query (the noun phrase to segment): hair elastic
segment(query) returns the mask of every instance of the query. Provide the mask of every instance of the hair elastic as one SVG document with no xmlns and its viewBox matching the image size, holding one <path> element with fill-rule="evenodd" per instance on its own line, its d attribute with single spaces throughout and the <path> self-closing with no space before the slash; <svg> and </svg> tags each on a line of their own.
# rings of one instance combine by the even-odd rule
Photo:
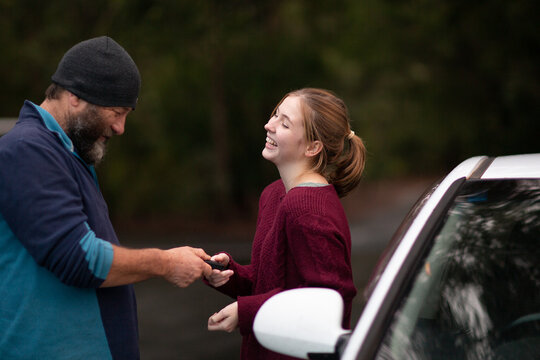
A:
<svg viewBox="0 0 540 360">
<path fill-rule="evenodd" d="M 355 135 L 355 132 L 351 130 L 347 137 L 350 141 Z"/>
</svg>

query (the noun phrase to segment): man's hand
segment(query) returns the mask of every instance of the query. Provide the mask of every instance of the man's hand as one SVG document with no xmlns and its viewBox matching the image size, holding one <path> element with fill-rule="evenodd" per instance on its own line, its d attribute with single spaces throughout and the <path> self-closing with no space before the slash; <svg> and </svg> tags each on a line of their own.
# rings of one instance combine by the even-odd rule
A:
<svg viewBox="0 0 540 360">
<path fill-rule="evenodd" d="M 113 245 L 114 256 L 110 270 L 106 278 L 100 287 L 110 287 L 131 284 L 154 277 L 162 277 L 177 286 L 182 287 L 186 287 L 197 279 L 203 276 L 210 276 L 212 273 L 212 267 L 203 261 L 211 258 L 203 249 L 187 247 L 180 247 L 167 250 L 155 249 L 129 249 Z"/>
<path fill-rule="evenodd" d="M 210 276 L 212 273 L 212 267 L 202 260 L 209 260 L 211 257 L 199 248 L 193 248 L 185 246 L 166 250 L 167 258 L 167 270 L 163 277 L 168 281 L 179 287 L 186 287 L 203 276 Z"/>
</svg>

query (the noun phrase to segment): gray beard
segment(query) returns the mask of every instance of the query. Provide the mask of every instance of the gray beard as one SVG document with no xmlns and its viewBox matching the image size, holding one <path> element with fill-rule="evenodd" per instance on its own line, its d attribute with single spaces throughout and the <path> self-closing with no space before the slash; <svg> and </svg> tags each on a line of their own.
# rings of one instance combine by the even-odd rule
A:
<svg viewBox="0 0 540 360">
<path fill-rule="evenodd" d="M 96 106 L 88 104 L 87 108 L 78 115 L 68 114 L 66 121 L 66 133 L 71 140 L 78 154 L 87 164 L 97 166 L 102 160 L 106 152 L 106 144 L 97 140 L 105 133 L 106 127 L 105 123 L 100 115 Z"/>
</svg>

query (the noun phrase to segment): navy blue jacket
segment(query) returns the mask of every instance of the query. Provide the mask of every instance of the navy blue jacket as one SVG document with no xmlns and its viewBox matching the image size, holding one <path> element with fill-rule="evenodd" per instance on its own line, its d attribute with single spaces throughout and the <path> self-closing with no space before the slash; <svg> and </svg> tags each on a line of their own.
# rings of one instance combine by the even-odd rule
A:
<svg viewBox="0 0 540 360">
<path fill-rule="evenodd" d="M 94 168 L 86 164 L 76 153 L 70 140 L 52 116 L 39 106 L 26 101 L 14 128 L 0 139 L 0 358 L 19 359 L 72 359 L 139 359 L 136 304 L 132 285 L 109 288 L 99 288 L 109 272 L 113 257 L 112 244 L 119 244 L 108 214 L 108 209 L 99 188 Z"/>
</svg>

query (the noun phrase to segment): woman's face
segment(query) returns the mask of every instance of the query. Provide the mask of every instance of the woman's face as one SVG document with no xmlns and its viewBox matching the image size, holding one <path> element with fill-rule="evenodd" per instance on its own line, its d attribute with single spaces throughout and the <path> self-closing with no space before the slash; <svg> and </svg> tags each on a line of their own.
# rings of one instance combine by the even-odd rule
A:
<svg viewBox="0 0 540 360">
<path fill-rule="evenodd" d="M 295 96 L 287 96 L 279 106 L 275 113 L 264 127 L 267 132 L 266 142 L 265 147 L 262 152 L 264 158 L 274 163 L 277 167 L 295 165 L 305 166 L 307 159 L 305 155 L 307 148 L 307 141 L 305 138 L 305 133 L 303 121 L 303 116 L 300 97 Z"/>
</svg>

